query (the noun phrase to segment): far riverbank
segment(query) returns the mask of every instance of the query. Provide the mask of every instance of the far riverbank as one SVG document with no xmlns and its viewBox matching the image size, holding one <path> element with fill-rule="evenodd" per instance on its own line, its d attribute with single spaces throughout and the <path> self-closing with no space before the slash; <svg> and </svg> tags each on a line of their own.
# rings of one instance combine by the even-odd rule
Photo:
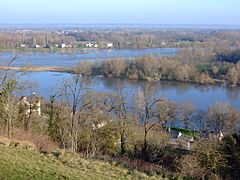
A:
<svg viewBox="0 0 240 180">
<path fill-rule="evenodd" d="M 11 67 L 5 66 L 0 66 L 0 70 L 8 70 L 21 71 L 38 72 L 56 72 L 63 73 L 76 74 L 76 72 L 74 69 L 74 68 L 65 67 L 51 66 L 33 67 L 15 67 L 9 66 Z M 171 82 L 178 82 L 194 84 L 213 84 L 211 85 L 218 84 L 224 84 L 224 86 L 226 82 L 222 80 L 218 79 L 213 79 L 213 81 L 208 83 L 199 83 L 192 81 L 184 82 L 186 81 L 180 81 L 164 79 L 163 78 L 158 80 L 156 80 L 149 78 L 144 79 L 142 78 L 135 79 L 127 77 L 117 77 L 109 76 L 105 76 L 103 77 L 110 78 L 122 79 L 137 80 L 142 80 L 150 82 L 168 81 Z M 100 74 L 92 73 L 91 76 L 102 76 L 104 75 Z"/>
</svg>

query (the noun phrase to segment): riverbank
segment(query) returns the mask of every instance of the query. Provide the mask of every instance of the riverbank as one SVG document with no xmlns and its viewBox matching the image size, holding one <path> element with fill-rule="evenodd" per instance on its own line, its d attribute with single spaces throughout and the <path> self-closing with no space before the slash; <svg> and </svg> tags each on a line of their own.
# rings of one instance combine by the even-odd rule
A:
<svg viewBox="0 0 240 180">
<path fill-rule="evenodd" d="M 9 70 L 22 71 L 26 71 L 41 72 L 49 71 L 50 72 L 59 72 L 72 73 L 72 72 L 71 68 L 52 66 L 40 67 L 16 67 L 0 66 L 0 70 Z"/>
<path fill-rule="evenodd" d="M 224 85 L 224 86 L 229 85 L 230 87 L 230 83 L 225 80 L 217 79 L 212 79 L 211 81 L 205 82 L 186 81 L 175 80 L 171 80 L 164 78 L 156 79 L 148 77 L 149 78 L 141 78 L 121 76 L 117 77 L 110 75 L 106 75 L 99 73 L 95 73 L 97 72 L 93 73 L 92 72 L 91 76 L 103 76 L 107 78 L 125 79 L 134 80 L 142 80 L 150 82 L 157 82 L 161 81 L 178 82 L 183 83 L 198 84 L 202 84 L 206 85 L 208 84 L 215 85 L 213 84 Z M 63 67 L 55 66 L 51 66 L 27 67 L 15 67 L 9 66 L 11 67 L 4 66 L 0 66 L 0 70 L 8 70 L 21 71 L 40 72 L 56 72 L 65 73 L 76 74 L 76 71 L 72 68 Z M 83 73 L 82 75 L 84 75 Z"/>
<path fill-rule="evenodd" d="M 0 49 L 0 52 L 27 52 L 25 53 L 30 52 L 41 52 L 46 53 L 53 52 L 64 53 L 80 51 L 95 50 L 99 50 L 99 48 L 52 48 L 54 49 L 48 48 L 13 48 L 9 49 L 5 48 L 7 49 Z"/>
</svg>

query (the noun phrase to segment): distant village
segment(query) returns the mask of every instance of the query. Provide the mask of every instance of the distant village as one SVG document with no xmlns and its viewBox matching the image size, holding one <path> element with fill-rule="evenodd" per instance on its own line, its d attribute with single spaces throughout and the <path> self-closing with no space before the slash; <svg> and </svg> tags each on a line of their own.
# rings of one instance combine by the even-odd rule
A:
<svg viewBox="0 0 240 180">
<path fill-rule="evenodd" d="M 101 46 L 99 46 L 98 42 L 88 41 L 83 41 L 73 42 L 69 41 L 72 43 L 66 42 L 65 43 L 63 39 L 62 41 L 58 42 L 53 42 L 42 44 L 35 43 L 34 45 L 31 43 L 21 44 L 17 47 L 22 48 L 34 48 L 38 49 L 43 48 L 50 49 L 54 49 L 77 48 L 91 48 L 95 49 L 97 48 L 110 49 L 114 47 L 114 43 L 110 42 L 101 43 Z M 55 31 L 54 33 L 58 35 L 62 35 L 67 36 L 70 34 L 68 33 L 76 33 L 79 31 L 68 30 L 70 31 L 63 30 L 61 31 Z M 18 34 L 31 34 L 31 30 L 16 30 L 18 31 L 14 31 Z"/>
<path fill-rule="evenodd" d="M 47 44 L 41 45 L 37 44 L 32 47 L 29 47 L 29 46 L 25 44 L 21 44 L 20 47 L 21 48 L 38 48 L 36 49 L 41 48 L 46 48 L 50 49 L 59 48 L 73 48 L 73 45 L 63 43 L 59 43 L 57 44 L 56 44 L 53 46 L 49 44 Z"/>
<path fill-rule="evenodd" d="M 21 48 L 34 48 L 38 49 L 43 48 L 51 49 L 60 48 L 62 49 L 67 48 L 74 48 L 74 45 L 71 44 L 59 43 L 57 44 L 56 44 L 53 46 L 49 44 L 45 44 L 43 45 L 37 44 L 32 47 L 29 47 L 29 46 L 25 44 L 21 44 L 20 47 Z M 98 44 L 97 43 L 85 42 L 87 43 L 82 43 L 82 46 L 80 47 L 91 48 L 98 48 Z M 113 43 L 107 43 L 105 46 L 105 48 L 110 49 L 114 47 Z"/>
<path fill-rule="evenodd" d="M 32 47 L 29 46 L 25 44 L 21 44 L 20 47 L 21 48 L 34 48 L 38 49 L 43 48 L 52 49 L 61 48 L 59 49 L 71 48 L 75 48 L 75 46 L 71 44 L 67 44 L 63 42 L 62 43 L 58 43 L 54 45 L 49 44 L 45 44 L 43 45 L 37 44 Z M 81 43 L 80 47 L 87 48 L 95 48 L 95 49 L 99 47 L 97 43 L 87 42 L 83 42 L 85 43 Z M 106 43 L 104 48 L 110 49 L 114 47 L 114 44 L 112 43 Z"/>
</svg>

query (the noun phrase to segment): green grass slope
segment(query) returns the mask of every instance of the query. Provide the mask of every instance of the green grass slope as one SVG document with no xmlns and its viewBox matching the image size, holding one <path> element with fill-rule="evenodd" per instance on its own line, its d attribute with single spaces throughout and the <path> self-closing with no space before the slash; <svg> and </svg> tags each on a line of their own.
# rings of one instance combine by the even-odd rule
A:
<svg viewBox="0 0 240 180">
<path fill-rule="evenodd" d="M 58 157 L 51 155 L 46 155 L 41 153 L 35 149 L 30 147 L 26 145 L 21 145 L 14 143 L 7 144 L 1 143 L 0 146 L 0 179 L 15 179 L 19 180 L 24 179 L 42 179 L 40 180 L 49 179 L 53 180 L 56 179 L 88 179 L 86 180 L 95 179 L 93 180 L 102 179 L 160 179 L 160 177 L 154 176 L 149 176 L 143 173 L 133 170 L 128 169 L 120 166 L 114 163 L 110 163 L 98 160 L 88 159 L 82 158 L 76 154 L 71 153 L 67 152 L 63 153 Z"/>
</svg>

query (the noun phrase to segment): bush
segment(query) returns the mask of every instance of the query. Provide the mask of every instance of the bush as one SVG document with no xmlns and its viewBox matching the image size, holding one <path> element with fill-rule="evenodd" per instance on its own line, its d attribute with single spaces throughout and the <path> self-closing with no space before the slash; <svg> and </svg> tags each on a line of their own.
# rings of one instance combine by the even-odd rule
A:
<svg viewBox="0 0 240 180">
<path fill-rule="evenodd" d="M 220 176 L 224 171 L 228 169 L 227 157 L 222 148 L 222 146 L 219 142 L 208 140 L 203 140 L 199 142 L 198 142 L 194 148 L 194 156 L 196 156 L 196 158 L 201 168 L 205 169 L 206 175 L 209 176 L 215 175 Z"/>
<path fill-rule="evenodd" d="M 98 129 L 92 129 L 92 126 L 88 126 L 82 127 L 78 137 L 78 151 L 80 151 L 86 153 L 87 155 L 90 154 L 94 155 L 100 153 L 113 155 L 118 153 L 120 148 L 119 140 L 120 138 L 118 133 L 116 129 L 110 124 Z"/>
<path fill-rule="evenodd" d="M 33 144 L 36 148 L 42 152 L 47 153 L 49 153 L 57 149 L 58 149 L 57 145 L 52 141 L 50 137 L 46 135 L 36 134 L 30 131 L 27 132 L 19 129 L 16 129 L 13 134 L 13 138 L 16 140 L 27 142 Z"/>
<path fill-rule="evenodd" d="M 179 173 L 184 177 L 187 179 L 204 179 L 206 175 L 206 173 L 205 169 L 201 167 L 200 163 L 196 157 L 195 155 L 189 154 L 184 156 L 179 160 L 178 165 Z"/>
</svg>

